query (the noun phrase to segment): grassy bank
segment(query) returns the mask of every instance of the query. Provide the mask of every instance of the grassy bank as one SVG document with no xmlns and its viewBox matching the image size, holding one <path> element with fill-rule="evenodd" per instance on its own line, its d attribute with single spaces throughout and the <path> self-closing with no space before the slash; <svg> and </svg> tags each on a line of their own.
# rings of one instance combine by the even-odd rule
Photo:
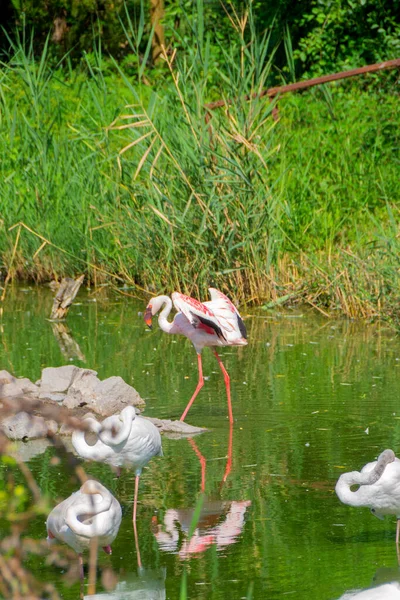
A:
<svg viewBox="0 0 400 600">
<path fill-rule="evenodd" d="M 45 50 L 41 61 L 33 59 L 28 49 L 15 48 L 14 56 L 1 68 L 0 175 L 0 272 L 41 280 L 84 272 L 95 282 L 108 281 L 154 292 L 176 289 L 203 296 L 208 285 L 215 285 L 244 302 L 306 301 L 327 313 L 337 309 L 350 316 L 392 315 L 399 292 L 399 182 L 400 109 L 395 90 L 363 89 L 360 80 L 283 98 L 279 102 L 280 122 L 272 121 L 270 103 L 265 99 L 246 102 L 239 99 L 266 86 L 270 77 L 268 40 L 255 37 L 250 45 L 233 45 L 219 66 L 210 63 L 208 45 L 200 39 L 183 57 L 168 58 L 161 78 L 139 66 L 140 74 L 103 58 L 99 52 L 86 58 L 81 70 L 51 67 Z M 214 111 L 210 123 L 205 120 L 204 103 L 218 97 L 240 98 L 227 110 Z"/>
</svg>

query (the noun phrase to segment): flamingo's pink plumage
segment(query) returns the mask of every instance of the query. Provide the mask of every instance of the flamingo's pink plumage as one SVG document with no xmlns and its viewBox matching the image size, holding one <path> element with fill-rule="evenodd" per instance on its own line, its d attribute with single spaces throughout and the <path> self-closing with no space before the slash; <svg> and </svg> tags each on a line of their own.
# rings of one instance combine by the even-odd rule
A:
<svg viewBox="0 0 400 600">
<path fill-rule="evenodd" d="M 167 296 L 159 296 L 151 300 L 148 305 L 144 317 L 146 322 L 151 328 L 151 318 L 164 306 L 158 320 L 161 329 L 167 333 L 184 335 L 192 342 L 197 353 L 199 378 L 195 391 L 181 417 L 184 420 L 197 395 L 204 384 L 202 369 L 201 350 L 206 346 L 214 347 L 218 346 L 247 345 L 247 335 L 245 326 L 237 309 L 227 296 L 214 288 L 210 288 L 211 301 L 202 303 L 198 300 L 177 292 L 172 293 L 172 300 Z M 233 422 L 230 391 L 230 378 L 217 352 L 213 350 L 223 373 L 227 393 L 229 417 L 230 422 Z M 167 319 L 172 307 L 172 301 L 178 312 L 171 323 Z"/>
</svg>

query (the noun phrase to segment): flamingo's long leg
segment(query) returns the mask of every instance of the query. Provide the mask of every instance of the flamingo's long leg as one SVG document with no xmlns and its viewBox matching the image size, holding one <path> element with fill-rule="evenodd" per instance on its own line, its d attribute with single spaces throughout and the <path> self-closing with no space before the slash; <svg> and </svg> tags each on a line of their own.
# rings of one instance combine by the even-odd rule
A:
<svg viewBox="0 0 400 600">
<path fill-rule="evenodd" d="M 136 520 L 134 520 L 133 523 L 134 534 L 136 553 L 137 551 L 137 558 L 138 568 L 141 569 L 142 567 L 141 557 L 140 552 L 138 538 L 136 523 Z"/>
<path fill-rule="evenodd" d="M 84 570 L 83 561 L 83 557 L 82 553 L 78 553 L 78 561 L 79 563 L 80 579 L 82 583 L 84 580 Z"/>
<path fill-rule="evenodd" d="M 180 421 L 184 421 L 186 416 L 196 397 L 203 386 L 204 385 L 204 381 L 202 369 L 202 363 L 201 354 L 197 354 L 198 362 L 198 367 L 199 377 L 197 386 L 194 393 L 180 419 Z"/>
<path fill-rule="evenodd" d="M 201 467 L 201 492 L 205 492 L 206 467 L 206 460 L 204 456 L 202 455 L 195 442 L 192 438 L 188 438 L 188 441 L 191 446 L 199 459 Z"/>
<path fill-rule="evenodd" d="M 399 543 L 400 531 L 400 521 L 398 518 L 397 520 L 396 537 L 396 545 L 400 544 Z"/>
<path fill-rule="evenodd" d="M 221 484 L 221 489 L 229 475 L 232 467 L 232 461 L 233 439 L 233 424 L 231 421 L 230 425 L 229 434 L 228 446 L 227 459 L 224 475 Z"/>
<path fill-rule="evenodd" d="M 213 350 L 223 374 L 226 388 L 228 405 L 229 422 L 232 424 L 233 422 L 233 417 L 231 401 L 230 386 L 230 379 L 229 375 L 224 366 L 221 359 L 216 350 Z"/>
<path fill-rule="evenodd" d="M 137 503 L 138 493 L 139 481 L 140 475 L 136 475 L 135 482 L 134 500 L 133 513 L 133 522 L 135 525 L 136 519 Z"/>
</svg>

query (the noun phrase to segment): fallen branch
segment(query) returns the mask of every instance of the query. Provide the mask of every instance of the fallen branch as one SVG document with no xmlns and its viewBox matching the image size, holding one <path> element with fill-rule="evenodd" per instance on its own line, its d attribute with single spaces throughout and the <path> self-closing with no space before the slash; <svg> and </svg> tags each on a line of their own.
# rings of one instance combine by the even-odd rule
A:
<svg viewBox="0 0 400 600">
<path fill-rule="evenodd" d="M 400 68 L 400 58 L 391 60 L 362 67 L 310 79 L 281 86 L 265 89 L 258 93 L 254 93 L 250 95 L 246 95 L 244 99 L 248 101 L 252 99 L 261 98 L 266 96 L 271 99 L 282 94 L 307 89 L 314 86 L 360 75 L 370 73 L 397 68 Z M 228 99 L 226 100 L 222 99 L 207 104 L 204 106 L 207 111 L 215 110 L 215 109 L 233 104 L 236 100 Z"/>
<path fill-rule="evenodd" d="M 53 305 L 50 318 L 52 320 L 59 320 L 65 318 L 78 292 L 80 287 L 84 280 L 85 275 L 83 274 L 75 280 L 71 278 L 63 278 L 58 291 L 54 299 Z"/>
</svg>

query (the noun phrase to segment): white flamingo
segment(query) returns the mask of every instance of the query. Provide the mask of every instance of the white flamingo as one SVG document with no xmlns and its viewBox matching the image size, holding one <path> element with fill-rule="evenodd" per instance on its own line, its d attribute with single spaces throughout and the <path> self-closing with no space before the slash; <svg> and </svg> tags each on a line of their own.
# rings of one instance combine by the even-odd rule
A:
<svg viewBox="0 0 400 600">
<path fill-rule="evenodd" d="M 204 384 L 201 354 L 202 349 L 206 346 L 212 347 L 217 346 L 245 345 L 248 343 L 246 329 L 238 311 L 231 301 L 221 292 L 213 288 L 209 288 L 211 301 L 203 303 L 193 298 L 177 292 L 172 293 L 172 301 L 168 296 L 162 295 L 154 298 L 149 302 L 144 315 L 145 322 L 151 329 L 152 323 L 152 317 L 164 306 L 158 318 L 159 327 L 166 333 L 185 335 L 192 343 L 197 353 L 199 378 L 196 389 L 180 419 L 184 420 L 197 395 Z M 213 350 L 223 374 L 226 388 L 228 402 L 229 420 L 233 423 L 230 389 L 230 378 L 217 352 Z M 172 308 L 172 302 L 178 312 L 171 323 L 167 320 Z"/>
<path fill-rule="evenodd" d="M 120 504 L 112 494 L 99 482 L 92 480 L 88 480 L 81 486 L 80 490 L 74 493 L 54 508 L 47 518 L 46 525 L 49 541 L 55 538 L 69 545 L 78 553 L 81 573 L 81 577 L 83 580 L 83 565 L 82 552 L 88 549 L 93 538 L 98 538 L 98 544 L 107 554 L 111 554 L 111 544 L 116 537 L 120 526 L 122 515 Z"/>
<path fill-rule="evenodd" d="M 387 583 L 371 588 L 359 591 L 353 592 L 347 592 L 338 599 L 341 600 L 400 600 L 400 584 L 397 582 L 390 582 L 392 583 Z"/>
<path fill-rule="evenodd" d="M 108 463 L 117 466 L 129 466 L 133 468 L 136 474 L 133 514 L 133 521 L 136 522 L 136 514 L 139 479 L 143 468 L 153 456 L 162 456 L 161 436 L 156 426 L 150 421 L 136 414 L 134 406 L 127 406 L 119 414 L 108 417 L 100 423 L 95 418 L 91 417 L 84 419 L 91 431 L 97 434 L 97 442 L 93 445 L 88 444 L 85 438 L 85 432 L 81 430 L 75 430 L 72 435 L 72 443 L 77 453 L 85 459 Z"/>
<path fill-rule="evenodd" d="M 335 490 L 340 500 L 345 504 L 357 507 L 368 507 L 375 516 L 382 519 L 384 515 L 397 515 L 396 545 L 399 543 L 400 525 L 400 461 L 391 450 L 384 450 L 376 461 L 369 463 L 362 468 L 361 472 L 355 471 L 343 474 L 339 477 Z M 355 492 L 350 489 L 355 485 L 360 486 Z"/>
</svg>

